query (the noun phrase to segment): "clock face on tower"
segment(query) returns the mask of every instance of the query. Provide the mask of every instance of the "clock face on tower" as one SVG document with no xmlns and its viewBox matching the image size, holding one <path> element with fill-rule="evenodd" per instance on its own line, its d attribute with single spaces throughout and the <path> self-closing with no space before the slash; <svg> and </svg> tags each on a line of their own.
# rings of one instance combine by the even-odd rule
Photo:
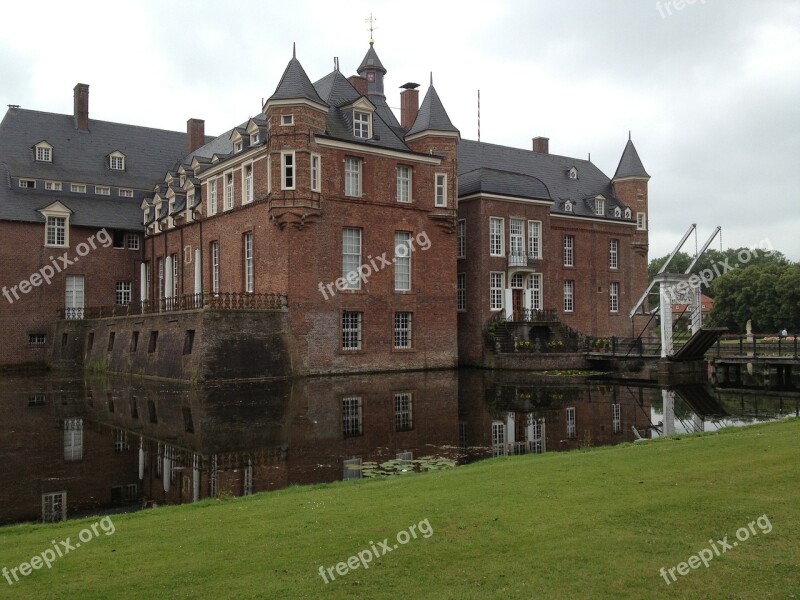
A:
<svg viewBox="0 0 800 600">
<path fill-rule="evenodd" d="M 373 72 L 368 72 L 367 75 L 367 80 L 370 82 L 374 82 L 375 78 L 375 73 Z"/>
</svg>

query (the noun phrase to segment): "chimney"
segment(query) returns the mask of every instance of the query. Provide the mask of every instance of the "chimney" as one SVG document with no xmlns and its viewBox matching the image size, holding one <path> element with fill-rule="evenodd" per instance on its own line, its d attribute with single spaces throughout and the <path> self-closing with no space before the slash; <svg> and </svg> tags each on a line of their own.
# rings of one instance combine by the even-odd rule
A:
<svg viewBox="0 0 800 600">
<path fill-rule="evenodd" d="M 200 119 L 190 118 L 187 122 L 187 153 L 190 154 L 205 144 L 204 120 Z"/>
<path fill-rule="evenodd" d="M 361 96 L 368 96 L 368 83 L 366 79 L 358 75 L 353 75 L 348 78 L 348 80 L 358 92 Z"/>
<path fill-rule="evenodd" d="M 532 140 L 532 150 L 536 153 L 549 154 L 549 138 L 545 137 L 534 137 Z"/>
<path fill-rule="evenodd" d="M 401 126 L 407 130 L 411 128 L 417 116 L 419 109 L 419 84 L 409 82 L 400 87 L 404 90 L 401 94 Z"/>
<path fill-rule="evenodd" d="M 89 126 L 88 112 L 89 106 L 89 84 L 78 83 L 74 88 L 74 117 L 76 130 L 85 131 L 89 131 Z"/>
</svg>

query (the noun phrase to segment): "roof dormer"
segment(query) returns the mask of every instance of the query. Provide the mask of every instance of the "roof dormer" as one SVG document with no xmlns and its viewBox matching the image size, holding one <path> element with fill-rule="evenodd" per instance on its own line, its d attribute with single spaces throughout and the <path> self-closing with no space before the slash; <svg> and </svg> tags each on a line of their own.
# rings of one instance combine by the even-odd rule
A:
<svg viewBox="0 0 800 600">
<path fill-rule="evenodd" d="M 125 171 L 127 166 L 126 163 L 126 156 L 122 152 L 118 151 L 114 151 L 107 156 L 107 167 L 111 170 L 121 171 Z"/>
<path fill-rule="evenodd" d="M 342 110 L 347 111 L 351 111 L 352 131 L 353 136 L 359 139 L 371 139 L 373 136 L 373 116 L 376 106 L 366 98 L 362 96 L 352 103 L 343 107 Z"/>
<path fill-rule="evenodd" d="M 34 157 L 37 162 L 53 163 L 53 146 L 44 140 L 34 145 Z"/>
<path fill-rule="evenodd" d="M 564 208 L 565 212 L 569 212 L 572 213 L 573 211 L 573 204 L 571 200 L 566 200 L 564 204 Z"/>
<path fill-rule="evenodd" d="M 576 180 L 578 179 L 578 172 L 577 167 L 573 166 L 567 171 L 567 175 L 569 179 Z"/>
</svg>

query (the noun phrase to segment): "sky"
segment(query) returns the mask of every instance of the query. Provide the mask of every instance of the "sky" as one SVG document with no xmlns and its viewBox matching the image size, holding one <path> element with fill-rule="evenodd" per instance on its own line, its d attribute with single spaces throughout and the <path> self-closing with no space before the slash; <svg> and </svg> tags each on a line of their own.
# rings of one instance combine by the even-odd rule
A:
<svg viewBox="0 0 800 600">
<path fill-rule="evenodd" d="M 699 246 L 720 225 L 722 247 L 769 245 L 800 262 L 800 3 L 796 0 L 528 0 L 517 2 L 350 1 L 346 4 L 308 1 L 203 1 L 54 2 L 42 1 L 3 5 L 4 26 L 0 35 L 0 103 L 65 114 L 72 113 L 72 89 L 77 82 L 90 84 L 90 118 L 182 131 L 188 118 L 205 118 L 207 134 L 220 134 L 259 113 L 262 100 L 273 93 L 296 43 L 298 57 L 313 82 L 332 71 L 335 56 L 344 75 L 352 75 L 369 47 L 368 15 L 375 16 L 374 46 L 386 69 L 385 88 L 389 106 L 399 107 L 399 86 L 410 81 L 421 83 L 423 95 L 431 76 L 452 121 L 465 139 L 478 139 L 477 93 L 481 96 L 480 141 L 530 149 L 533 136 L 550 137 L 550 153 L 590 159 L 609 176 L 613 176 L 629 133 L 649 174 L 650 259 L 669 253 L 692 223 L 697 223 Z M 684 248 L 694 253 L 694 236 Z"/>
</svg>

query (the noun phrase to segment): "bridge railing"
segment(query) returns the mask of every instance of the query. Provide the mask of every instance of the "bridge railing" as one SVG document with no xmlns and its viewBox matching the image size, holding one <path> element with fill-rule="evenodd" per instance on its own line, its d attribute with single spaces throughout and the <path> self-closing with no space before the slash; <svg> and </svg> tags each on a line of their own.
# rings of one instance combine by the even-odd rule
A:
<svg viewBox="0 0 800 600">
<path fill-rule="evenodd" d="M 661 351 L 661 346 L 659 338 L 629 337 L 619 337 L 613 336 L 608 338 L 598 337 L 590 337 L 586 338 L 585 352 L 592 354 L 599 354 L 628 357 L 647 356 L 659 355 Z"/>
<path fill-rule="evenodd" d="M 715 345 L 708 353 L 714 357 L 734 356 L 773 357 L 798 358 L 799 340 L 800 336 L 796 334 L 783 337 L 778 335 L 752 334 L 725 334 L 720 337 Z"/>
</svg>

